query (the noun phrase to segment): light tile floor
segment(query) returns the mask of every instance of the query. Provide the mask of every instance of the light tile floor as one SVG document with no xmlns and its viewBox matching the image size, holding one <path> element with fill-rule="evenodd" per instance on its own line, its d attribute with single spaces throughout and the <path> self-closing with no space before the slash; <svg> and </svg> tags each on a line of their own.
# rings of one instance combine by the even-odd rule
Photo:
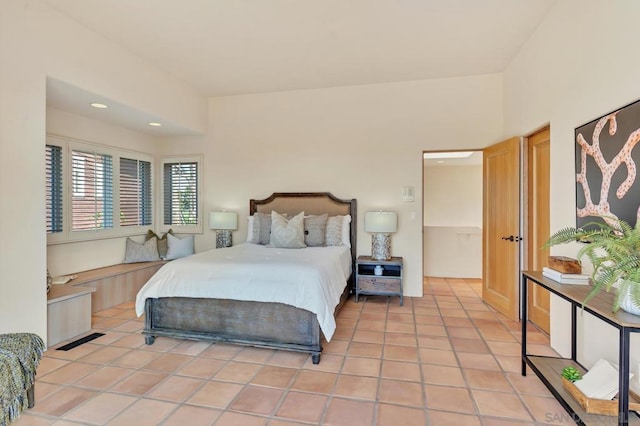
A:
<svg viewBox="0 0 640 426">
<path fill-rule="evenodd" d="M 308 355 L 267 349 L 160 338 L 151 346 L 145 345 L 141 334 L 142 320 L 135 317 L 132 302 L 97 313 L 93 318 L 93 329 L 107 335 L 68 351 L 47 350 L 37 373 L 35 408 L 25 411 L 15 425 L 213 425 L 283 425 L 306 424 L 346 425 L 495 425 L 572 424 L 569 417 L 534 374 L 520 375 L 520 324 L 507 320 L 481 302 L 480 280 L 425 278 L 424 298 L 405 298 L 404 306 L 399 306 L 397 298 L 365 297 L 357 304 L 352 298 L 339 314 L 337 332 L 330 343 L 326 343 L 320 364 L 313 365 Z M 532 327 L 528 333 L 530 352 L 554 355 L 544 334 Z"/>
</svg>

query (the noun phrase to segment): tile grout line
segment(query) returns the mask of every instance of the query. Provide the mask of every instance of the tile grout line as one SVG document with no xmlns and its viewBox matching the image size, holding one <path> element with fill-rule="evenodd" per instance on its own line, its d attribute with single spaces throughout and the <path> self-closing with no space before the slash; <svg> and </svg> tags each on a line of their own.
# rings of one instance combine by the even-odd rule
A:
<svg viewBox="0 0 640 426">
<path fill-rule="evenodd" d="M 372 298 L 364 298 L 363 303 L 348 307 L 352 311 L 344 320 L 345 327 L 353 327 L 347 339 L 336 339 L 347 343 L 336 345 L 336 352 L 329 354 L 337 358 L 328 370 L 316 369 L 306 361 L 297 366 L 286 387 L 281 388 L 251 383 L 266 366 L 287 368 L 287 366 L 269 364 L 279 351 L 274 351 L 262 361 L 243 359 L 235 360 L 244 347 L 232 353 L 224 351 L 219 353 L 209 352 L 213 343 L 197 352 L 177 341 L 174 345 L 158 350 L 148 350 L 144 345 L 134 346 L 127 340 L 138 334 L 141 328 L 139 319 L 127 319 L 110 322 L 108 317 L 95 316 L 107 320 L 94 330 L 117 334 L 119 338 L 99 344 L 97 348 L 77 357 L 59 358 L 48 356 L 52 361 L 46 374 L 42 376 L 43 383 L 57 388 L 45 388 L 48 393 L 42 402 L 48 400 L 63 389 L 78 389 L 91 392 L 98 395 L 107 393 L 132 397 L 131 403 L 104 422 L 111 422 L 128 411 L 133 406 L 144 400 L 172 404 L 171 409 L 165 413 L 159 423 L 173 423 L 179 410 L 184 407 L 195 407 L 210 410 L 215 423 L 224 423 L 224 414 L 231 414 L 248 416 L 268 424 L 274 424 L 282 422 L 297 422 L 301 424 L 320 424 L 330 420 L 329 416 L 332 405 L 339 400 L 372 404 L 372 426 L 388 418 L 381 406 L 392 406 L 410 413 L 412 409 L 420 408 L 425 418 L 425 425 L 433 424 L 430 414 L 439 413 L 437 419 L 446 418 L 440 416 L 453 414 L 475 416 L 481 424 L 487 424 L 493 421 L 517 420 L 511 417 L 484 416 L 480 414 L 477 402 L 474 398 L 467 375 L 461 365 L 459 355 L 460 351 L 456 351 L 451 344 L 454 331 L 461 336 L 456 338 L 464 339 L 467 332 L 452 330 L 457 326 L 454 321 L 451 326 L 445 323 L 442 309 L 462 309 L 472 328 L 479 336 L 478 341 L 484 344 L 499 367 L 499 371 L 518 398 L 530 417 L 535 423 L 535 415 L 523 398 L 527 395 L 515 389 L 515 384 L 506 376 L 510 373 L 497 359 L 497 355 L 488 344 L 489 340 L 480 330 L 475 320 L 482 319 L 482 315 L 476 315 L 472 306 L 464 306 L 467 302 L 474 303 L 473 298 L 480 299 L 475 290 L 473 284 L 466 280 L 460 280 L 461 288 L 453 288 L 459 283 L 450 281 L 439 283 L 429 286 L 426 277 L 423 282 L 424 294 L 423 298 L 405 298 L 405 305 L 410 304 L 405 311 L 398 307 L 387 297 L 384 303 L 372 302 Z M 425 325 L 430 325 L 429 317 L 439 318 L 451 351 L 462 374 L 467 392 L 473 404 L 475 414 L 428 408 L 424 365 L 439 366 L 431 363 L 421 355 L 421 343 L 419 332 L 420 328 L 417 321 L 418 307 L 422 308 L 421 315 L 428 316 L 424 319 Z M 378 355 L 371 358 L 372 352 L 363 346 L 364 352 L 352 358 L 377 359 L 379 363 L 375 380 L 376 387 L 374 400 L 367 399 L 372 391 L 366 392 L 367 397 L 353 396 L 366 394 L 360 392 L 354 393 L 349 390 L 350 395 L 336 395 L 339 379 L 344 376 L 344 369 L 350 352 L 358 342 L 353 339 L 363 325 L 365 337 L 361 343 L 368 344 L 367 340 L 378 339 L 374 334 L 369 335 L 365 332 L 376 331 L 379 325 L 375 323 L 368 324 L 362 315 L 369 314 L 384 314 L 384 328 L 380 342 L 380 351 Z M 383 376 L 383 369 L 385 362 L 409 363 L 409 350 L 394 347 L 415 348 L 415 364 L 419 370 L 416 377 L 419 378 L 422 408 L 412 405 L 417 395 L 409 399 L 390 398 L 395 402 L 383 402 L 378 399 L 385 380 L 414 383 L 413 375 L 407 377 L 407 370 L 397 374 L 391 374 L 386 380 Z M 295 417 L 280 417 L 275 415 L 292 392 L 314 395 L 322 395 L 326 397 L 318 422 L 310 422 L 306 420 L 299 420 Z M 257 412 L 235 410 L 231 408 L 243 392 L 253 386 L 263 388 L 276 389 L 283 392 L 268 415 Z M 188 401 L 201 391 L 207 384 L 216 381 L 243 385 L 225 407 L 193 404 Z M 307 391 L 291 389 L 303 371 L 308 371 L 332 374 L 334 380 L 327 394 L 311 390 Z M 118 392 L 111 390 L 137 372 L 156 373 L 166 375 L 142 394 Z M 169 400 L 149 395 L 168 384 L 172 378 L 181 378 L 199 380 L 199 384 L 179 401 Z M 108 388 L 102 389 L 78 384 L 88 377 L 101 371 L 106 367 L 121 368 L 129 373 L 110 384 Z M 95 366 L 89 373 L 74 377 L 72 382 L 60 384 L 54 376 L 48 382 L 46 377 L 63 367 L 73 364 Z M 233 363 L 246 363 L 260 366 L 246 379 L 235 379 L 230 376 L 225 381 L 214 377 Z M 204 360 L 215 360 L 216 369 L 207 377 L 186 375 L 180 372 L 199 359 Z M 185 357 L 184 363 L 176 362 L 176 367 L 172 371 L 148 369 L 147 365 L 165 356 L 170 359 L 172 355 Z M 49 422 L 62 421 L 71 421 L 65 417 L 70 413 L 84 406 L 96 396 L 92 396 L 59 416 L 54 416 L 43 413 L 34 413 L 24 412 L 31 417 L 45 419 Z M 145 352 L 155 355 L 145 362 L 134 367 L 115 364 L 127 355 L 140 352 Z M 106 362 L 101 361 L 101 357 L 107 358 L 108 353 L 100 354 L 95 352 L 110 347 L 127 350 Z M 517 337 L 513 334 L 514 328 L 505 322 L 505 319 L 492 312 L 493 319 L 497 320 L 517 342 Z M 491 334 L 490 338 L 499 343 L 507 335 Z M 442 308 L 441 303 L 457 302 L 460 307 Z M 498 395 L 509 392 L 501 391 L 502 386 L 497 391 L 488 387 L 487 391 Z M 437 345 L 427 345 L 432 350 L 443 350 Z M 408 339 L 401 335 L 413 332 L 413 337 Z M 369 319 L 376 322 L 381 320 L 373 315 Z M 114 346 L 117 341 L 123 341 L 124 346 Z M 206 371 L 193 369 L 192 372 L 199 374 Z M 498 349 L 504 348 L 511 350 L 508 346 L 498 345 Z M 118 318 L 121 314 L 113 310 L 113 315 Z M 428 311 L 434 308 L 437 317 Z M 411 328 L 404 325 L 412 320 Z M 368 372 L 365 376 L 357 374 L 358 377 L 370 377 Z M 86 358 L 91 359 L 93 353 L 94 361 L 83 360 Z M 423 331 L 433 331 L 426 327 Z M 433 383 L 434 386 L 446 386 Z M 155 367 L 163 368 L 163 364 Z M 491 324 L 486 322 L 483 327 Z M 394 358 L 386 359 L 389 355 Z M 506 365 L 509 369 L 510 361 Z M 456 315 L 455 311 L 449 314 Z M 534 396 L 545 396 L 536 394 Z"/>
<path fill-rule="evenodd" d="M 482 416 L 476 401 L 473 395 L 471 387 L 468 382 L 467 378 L 459 358 L 458 353 L 455 348 L 451 341 L 451 337 L 449 333 L 449 326 L 446 325 L 445 317 L 442 313 L 437 297 L 434 296 L 438 309 L 440 316 L 443 320 L 443 324 L 447 338 L 449 342 L 456 360 L 456 362 L 463 378 L 468 395 L 473 405 L 475 413 L 475 417 L 482 423 Z M 469 316 L 464 309 L 456 294 L 453 295 L 457 298 L 456 299 L 463 309 L 466 315 Z M 478 331 L 474 323 L 470 320 L 471 323 L 476 331 Z M 450 285 L 445 277 L 445 282 L 447 282 L 447 286 L 450 287 Z"/>
<path fill-rule="evenodd" d="M 504 376 L 505 380 L 509 385 L 511 392 L 506 393 L 517 395 L 520 402 L 525 409 L 527 413 L 530 417 L 530 421 L 536 421 L 535 415 L 531 411 L 529 407 L 525 402 L 521 396 L 520 392 L 517 392 L 510 380 L 508 379 L 507 374 L 508 373 L 503 367 L 498 360 L 495 353 L 493 351 L 482 333 L 480 333 L 478 328 L 473 319 L 474 327 L 478 333 L 483 342 L 487 347 L 492 356 L 496 363 L 500 368 L 500 373 Z M 499 321 L 502 326 L 509 330 L 507 326 L 504 324 L 504 320 L 491 310 L 494 316 Z M 471 394 L 472 389 L 469 385 L 467 381 L 466 374 L 465 377 L 465 381 Z M 517 421 L 521 419 L 510 418 L 512 421 Z M 472 395 L 472 400 L 477 407 L 477 404 Z M 464 310 L 468 314 L 462 303 L 460 302 Z M 480 414 L 481 422 L 483 416 Z"/>
<path fill-rule="evenodd" d="M 420 347 L 418 335 L 418 330 L 415 309 L 415 305 L 412 301 L 411 309 L 414 329 L 415 345 L 417 353 L 418 367 L 419 371 L 421 388 L 423 404 L 424 404 L 423 410 L 425 415 L 426 425 L 431 425 L 431 417 L 429 414 L 429 409 L 428 404 L 429 402 L 427 398 L 425 386 L 426 384 L 424 375 L 424 371 L 422 367 L 422 359 L 420 353 Z M 424 279 L 423 281 L 423 287 L 424 285 Z M 423 293 L 424 295 L 424 288 Z"/>
</svg>

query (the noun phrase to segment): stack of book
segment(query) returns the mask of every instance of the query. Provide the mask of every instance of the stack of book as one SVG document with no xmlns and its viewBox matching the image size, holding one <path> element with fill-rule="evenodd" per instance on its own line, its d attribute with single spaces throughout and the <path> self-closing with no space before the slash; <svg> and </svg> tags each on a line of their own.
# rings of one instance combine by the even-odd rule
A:
<svg viewBox="0 0 640 426">
<path fill-rule="evenodd" d="M 608 400 L 612 399 L 618 394 L 619 378 L 618 367 L 601 358 L 588 372 L 584 374 L 581 380 L 577 380 L 574 384 L 583 394 L 589 398 Z M 629 373 L 629 379 L 633 378 L 634 374 Z"/>
<path fill-rule="evenodd" d="M 565 284 L 584 285 L 589 285 L 589 275 L 570 273 L 566 273 L 547 267 L 543 267 L 543 276 L 555 281 Z"/>
</svg>

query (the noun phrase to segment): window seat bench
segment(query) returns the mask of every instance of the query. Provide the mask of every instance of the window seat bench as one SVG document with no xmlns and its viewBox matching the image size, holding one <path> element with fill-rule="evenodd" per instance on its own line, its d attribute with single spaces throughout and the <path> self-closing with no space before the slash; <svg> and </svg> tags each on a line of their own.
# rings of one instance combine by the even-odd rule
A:
<svg viewBox="0 0 640 426">
<path fill-rule="evenodd" d="M 166 261 L 149 262 L 112 265 L 76 273 L 77 277 L 65 284 L 52 285 L 47 297 L 48 301 L 47 323 L 48 339 L 48 346 L 54 345 L 62 341 L 87 332 L 91 329 L 91 314 L 127 302 L 134 301 L 138 291 L 146 282 Z"/>
</svg>

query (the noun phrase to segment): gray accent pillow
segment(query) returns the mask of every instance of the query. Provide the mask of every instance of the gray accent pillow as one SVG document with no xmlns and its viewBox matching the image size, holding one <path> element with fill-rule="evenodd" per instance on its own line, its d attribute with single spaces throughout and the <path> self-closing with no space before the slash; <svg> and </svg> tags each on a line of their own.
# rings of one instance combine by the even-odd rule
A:
<svg viewBox="0 0 640 426">
<path fill-rule="evenodd" d="M 342 237 L 342 228 L 343 216 L 332 216 L 328 218 L 326 226 L 326 237 L 325 244 L 328 246 L 343 246 Z"/>
<path fill-rule="evenodd" d="M 312 247 L 324 246 L 326 238 L 326 230 L 328 215 L 324 214 L 319 216 L 308 216 L 304 218 L 304 241 L 307 246 Z"/>
<path fill-rule="evenodd" d="M 254 217 L 253 221 L 252 238 L 249 242 L 255 244 L 268 245 L 270 242 L 271 224 L 272 220 L 270 214 L 256 212 L 253 216 Z"/>
<path fill-rule="evenodd" d="M 269 245 L 269 247 L 280 248 L 305 248 L 306 246 L 304 242 L 304 211 L 288 220 L 284 216 L 272 211 L 271 215 L 272 219 L 271 228 L 271 235 Z"/>
<path fill-rule="evenodd" d="M 127 237 L 126 241 L 125 256 L 123 263 L 131 263 L 155 261 L 160 260 L 158 253 L 157 243 L 157 239 L 155 236 L 142 243 L 138 243 Z"/>
</svg>

